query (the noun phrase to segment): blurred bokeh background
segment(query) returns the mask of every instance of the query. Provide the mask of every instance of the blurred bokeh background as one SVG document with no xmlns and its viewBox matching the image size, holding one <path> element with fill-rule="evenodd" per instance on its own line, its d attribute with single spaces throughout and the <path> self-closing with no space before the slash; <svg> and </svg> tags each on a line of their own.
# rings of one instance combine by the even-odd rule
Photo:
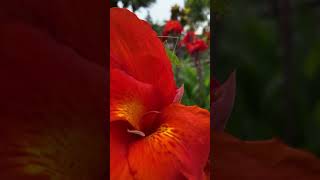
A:
<svg viewBox="0 0 320 180">
<path fill-rule="evenodd" d="M 320 20 L 320 0 L 262 0 L 258 1 L 250 0 L 228 0 L 224 1 L 213 0 L 211 4 L 213 27 L 213 34 L 211 55 L 215 65 L 214 70 L 217 79 L 222 82 L 226 79 L 229 73 L 235 69 L 237 70 L 237 89 L 234 109 L 226 129 L 230 133 L 245 140 L 259 140 L 277 137 L 292 146 L 304 149 L 320 155 Z"/>
<path fill-rule="evenodd" d="M 184 95 L 182 101 L 183 104 L 190 105 L 196 105 L 210 110 L 210 50 L 209 46 L 210 42 L 210 9 L 210 0 L 111 0 L 110 6 L 126 8 L 135 13 L 139 18 L 147 21 L 157 33 L 160 39 L 162 40 L 173 65 L 173 69 L 178 87 L 184 86 Z M 175 33 L 175 26 L 170 27 L 169 22 L 177 20 L 183 30 Z M 183 44 L 182 42 L 188 33 L 194 34 L 188 43 Z M 198 44 L 193 41 L 202 41 L 203 43 L 201 47 L 197 48 Z M 187 48 L 187 44 L 189 44 L 189 49 Z M 160 74 L 158 78 L 162 78 Z"/>
</svg>

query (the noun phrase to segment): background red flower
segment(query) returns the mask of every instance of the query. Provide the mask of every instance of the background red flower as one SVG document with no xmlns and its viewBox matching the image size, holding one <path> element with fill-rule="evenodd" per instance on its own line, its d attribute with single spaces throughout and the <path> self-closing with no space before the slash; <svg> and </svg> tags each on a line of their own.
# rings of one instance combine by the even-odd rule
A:
<svg viewBox="0 0 320 180">
<path fill-rule="evenodd" d="M 179 46 L 186 46 L 188 44 L 193 42 L 196 38 L 195 32 L 193 31 L 188 31 L 187 33 L 181 41 L 180 40 Z"/>
<path fill-rule="evenodd" d="M 205 41 L 204 41 L 200 39 L 197 39 L 192 42 L 187 44 L 186 47 L 189 54 L 192 54 L 204 51 L 208 49 L 208 46 Z"/>
<path fill-rule="evenodd" d="M 168 36 L 170 33 L 181 34 L 181 33 L 183 30 L 183 28 L 179 21 L 175 20 L 170 20 L 165 24 L 162 34 L 164 36 Z"/>
</svg>

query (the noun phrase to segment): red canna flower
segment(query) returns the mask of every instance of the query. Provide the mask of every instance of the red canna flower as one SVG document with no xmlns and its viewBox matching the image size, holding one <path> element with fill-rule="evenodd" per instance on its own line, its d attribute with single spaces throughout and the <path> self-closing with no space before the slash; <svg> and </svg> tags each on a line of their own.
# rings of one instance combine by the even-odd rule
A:
<svg viewBox="0 0 320 180">
<path fill-rule="evenodd" d="M 162 34 L 163 36 L 167 36 L 171 33 L 177 34 L 181 34 L 181 33 L 183 30 L 183 28 L 179 21 L 175 20 L 170 20 L 165 24 Z"/>
<path fill-rule="evenodd" d="M 194 40 L 192 43 L 188 43 L 186 46 L 188 53 L 192 55 L 192 54 L 197 53 L 204 51 L 208 49 L 208 45 L 205 43 L 206 42 L 200 39 L 198 39 Z"/>
<path fill-rule="evenodd" d="M 104 56 L 105 49 L 104 42 L 104 19 L 105 7 L 102 1 L 65 0 L 49 1 L 28 1 L 12 0 L 0 2 L 0 57 L 1 61 L 0 72 L 1 89 L 0 97 L 1 101 L 0 106 L 0 180 L 7 180 L 95 180 L 106 179 L 107 165 L 107 146 L 105 132 L 105 115 L 103 107 L 104 101 L 103 97 L 105 84 L 104 80 L 105 72 L 103 65 L 105 61 Z"/>
<path fill-rule="evenodd" d="M 231 113 L 232 108 L 235 95 L 235 73 L 233 73 L 223 85 L 213 88 L 214 100 L 211 111 L 213 111 L 214 131 L 213 142 L 214 152 L 213 171 L 206 172 L 208 176 L 212 172 L 215 179 L 234 180 L 242 179 L 249 180 L 254 180 L 258 179 L 263 180 L 280 180 L 287 179 L 316 180 L 320 179 L 320 160 L 313 155 L 307 152 L 289 147 L 276 139 L 260 141 L 243 141 L 234 137 L 228 133 L 222 132 Z"/>
<path fill-rule="evenodd" d="M 193 42 L 196 38 L 195 32 L 193 31 L 188 31 L 187 33 L 181 41 L 180 40 L 179 46 L 186 46 L 188 44 Z"/>
<path fill-rule="evenodd" d="M 111 26 L 110 28 L 111 46 L 110 56 L 111 60 L 111 92 L 110 96 L 111 100 L 110 136 L 111 158 L 111 179 L 167 180 L 192 179 L 200 179 L 204 178 L 203 169 L 207 161 L 209 153 L 209 131 L 209 112 L 194 106 L 190 107 L 185 106 L 179 103 L 181 96 L 181 89 L 176 88 L 171 65 L 161 41 L 158 39 L 156 34 L 147 23 L 139 19 L 132 13 L 125 9 L 113 8 L 111 11 Z"/>
</svg>

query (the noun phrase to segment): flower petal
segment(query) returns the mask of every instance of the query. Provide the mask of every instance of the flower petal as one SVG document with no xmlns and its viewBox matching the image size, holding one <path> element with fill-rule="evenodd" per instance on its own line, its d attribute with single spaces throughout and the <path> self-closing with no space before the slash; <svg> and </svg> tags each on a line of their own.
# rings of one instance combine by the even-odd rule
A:
<svg viewBox="0 0 320 180">
<path fill-rule="evenodd" d="M 158 96 L 162 98 L 162 104 L 169 105 L 173 100 L 176 93 L 176 87 L 170 61 L 168 58 L 163 45 L 151 27 L 146 22 L 139 19 L 132 13 L 126 9 L 112 8 L 110 14 L 111 18 L 110 25 L 110 41 L 111 45 L 110 49 L 111 59 L 111 69 L 115 68 L 120 69 L 139 81 L 153 85 L 158 92 Z"/>
<path fill-rule="evenodd" d="M 23 23 L 0 24 L 0 58 L 2 63 L 0 67 L 0 82 L 2 83 L 0 97 L 0 143 L 0 179 L 12 179 L 16 180 L 35 179 L 100 179 L 105 176 L 107 151 L 105 140 L 104 103 L 104 68 L 81 57 L 74 51 L 51 38 L 50 35 Z"/>
<path fill-rule="evenodd" d="M 259 179 L 266 180 L 270 179 L 274 180 L 293 179 L 301 179 L 316 180 L 320 179 L 320 160 L 311 154 L 303 151 L 291 148 L 283 144 L 279 140 L 255 141 L 250 142 L 237 139 L 225 133 L 215 133 L 213 137 L 214 147 L 214 169 L 213 174 L 216 179 L 221 179 L 236 180 L 240 179 L 253 180 Z"/>
<path fill-rule="evenodd" d="M 185 179 L 199 179 L 203 178 L 203 169 L 208 159 L 209 153 L 210 137 L 209 112 L 194 106 L 193 107 L 189 107 L 178 104 L 172 104 L 163 111 L 160 117 L 163 123 L 156 132 L 148 136 L 130 144 L 128 152 L 128 162 L 135 179 L 147 180 L 151 179 L 156 180 Z"/>
<path fill-rule="evenodd" d="M 177 93 L 174 99 L 173 103 L 180 103 L 183 97 L 184 93 L 184 83 L 178 90 L 177 88 Z"/>
<path fill-rule="evenodd" d="M 121 121 L 118 121 L 110 123 L 110 165 L 111 169 L 110 174 L 110 179 L 113 180 L 122 179 L 129 180 L 133 180 L 133 173 L 128 163 L 128 149 L 129 143 L 131 143 L 133 139 L 132 134 L 130 134 L 125 130 L 130 126 L 125 122 Z"/>
<path fill-rule="evenodd" d="M 196 36 L 194 31 L 188 31 L 186 35 L 184 37 L 180 42 L 179 45 L 181 46 L 185 46 L 190 43 L 191 43 L 196 40 Z"/>
<path fill-rule="evenodd" d="M 7 21 L 23 22 L 32 25 L 34 28 L 41 29 L 48 32 L 54 39 L 67 46 L 74 49 L 75 52 L 91 61 L 104 65 L 106 61 L 105 58 L 107 32 L 106 19 L 107 19 L 106 12 L 106 5 L 105 1 L 90 1 L 90 3 L 85 0 L 56 0 L 52 1 L 30 0 L 26 1 L 20 0 L 12 0 L 8 1 L 0 1 L 0 13 L 11 15 L 4 18 Z"/>
<path fill-rule="evenodd" d="M 110 121 L 123 120 L 127 121 L 136 129 L 141 130 L 140 121 L 146 112 L 151 111 L 160 108 L 156 106 L 158 100 L 157 95 L 153 87 L 149 84 L 138 81 L 124 72 L 118 69 L 111 70 L 110 102 L 111 116 Z"/>
<path fill-rule="evenodd" d="M 165 27 L 164 27 L 162 35 L 164 36 L 168 36 L 171 33 L 181 34 L 181 33 L 183 30 L 183 28 L 179 21 L 175 20 L 169 20 L 165 25 Z"/>
<path fill-rule="evenodd" d="M 191 54 L 198 53 L 204 51 L 208 48 L 208 45 L 201 39 L 198 39 L 194 40 L 194 42 L 188 43 L 187 43 L 186 47 L 189 53 L 189 54 L 193 55 Z"/>
<path fill-rule="evenodd" d="M 223 84 L 218 88 L 213 88 L 214 92 L 215 90 L 217 91 L 212 94 L 214 94 L 213 103 L 211 110 L 214 114 L 214 129 L 218 131 L 223 131 L 226 125 L 230 115 L 233 109 L 233 107 L 236 91 L 236 74 L 234 71 L 229 77 L 225 83 Z"/>
</svg>

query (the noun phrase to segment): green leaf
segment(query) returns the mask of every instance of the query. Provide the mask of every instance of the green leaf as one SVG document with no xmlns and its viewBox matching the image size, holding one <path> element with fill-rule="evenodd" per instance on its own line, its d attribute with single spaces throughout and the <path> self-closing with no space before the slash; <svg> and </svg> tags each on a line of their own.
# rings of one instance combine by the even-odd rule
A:
<svg viewBox="0 0 320 180">
<path fill-rule="evenodd" d="M 180 66 L 180 62 L 179 58 L 175 55 L 175 53 L 170 50 L 171 49 L 165 48 L 166 50 L 166 52 L 168 56 L 171 61 L 171 63 L 172 63 L 177 66 Z"/>
<path fill-rule="evenodd" d="M 304 69 L 306 76 L 310 79 L 312 79 L 316 74 L 320 66 L 319 57 L 320 59 L 319 49 L 320 51 L 320 44 L 317 44 L 311 49 L 304 62 Z"/>
</svg>

